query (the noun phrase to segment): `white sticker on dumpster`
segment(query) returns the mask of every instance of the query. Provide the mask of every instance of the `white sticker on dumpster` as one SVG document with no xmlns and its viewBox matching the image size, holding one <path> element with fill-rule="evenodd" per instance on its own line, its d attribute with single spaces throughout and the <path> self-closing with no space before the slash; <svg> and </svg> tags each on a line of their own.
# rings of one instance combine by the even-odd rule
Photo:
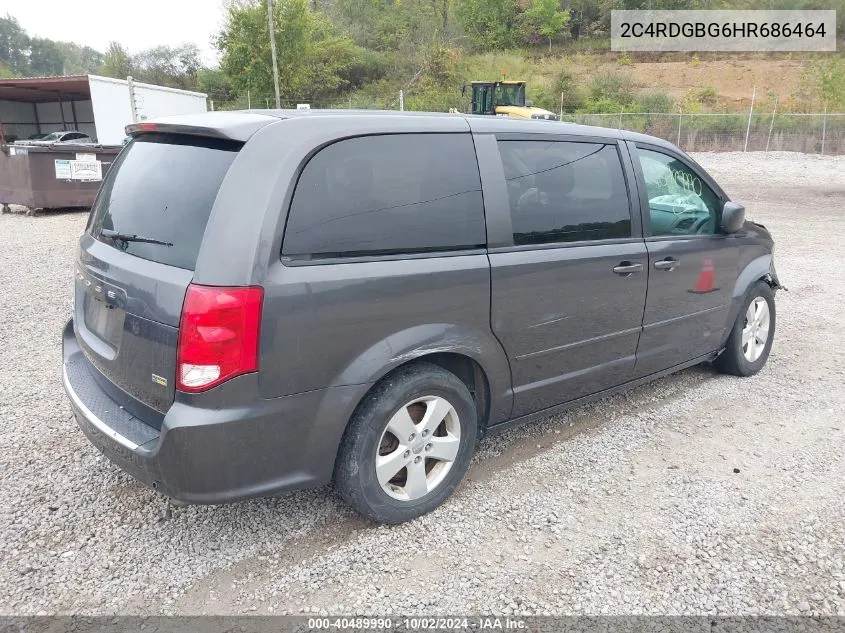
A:
<svg viewBox="0 0 845 633">
<path fill-rule="evenodd" d="M 102 181 L 102 166 L 100 161 L 95 160 L 91 161 L 85 160 L 75 160 L 70 161 L 71 179 L 85 181 Z"/>
<path fill-rule="evenodd" d="M 57 180 L 73 180 L 93 182 L 97 182 L 102 180 L 102 162 L 95 160 L 77 160 L 55 159 L 55 172 Z"/>
<path fill-rule="evenodd" d="M 61 180 L 71 180 L 71 173 L 70 160 L 65 160 L 55 159 L 55 169 L 56 179 Z"/>
</svg>

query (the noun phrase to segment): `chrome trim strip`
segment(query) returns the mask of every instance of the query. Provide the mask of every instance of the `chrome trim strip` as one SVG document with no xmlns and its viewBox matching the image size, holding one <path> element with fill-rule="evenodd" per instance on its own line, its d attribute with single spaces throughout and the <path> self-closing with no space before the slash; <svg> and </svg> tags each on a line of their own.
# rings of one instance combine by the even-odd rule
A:
<svg viewBox="0 0 845 633">
<path fill-rule="evenodd" d="M 66 391 L 73 403 L 82 413 L 85 418 L 101 432 L 125 447 L 135 451 L 139 446 L 110 427 L 104 422 L 94 415 L 79 398 L 73 389 L 69 381 L 66 365 L 63 362 L 63 383 Z"/>
</svg>

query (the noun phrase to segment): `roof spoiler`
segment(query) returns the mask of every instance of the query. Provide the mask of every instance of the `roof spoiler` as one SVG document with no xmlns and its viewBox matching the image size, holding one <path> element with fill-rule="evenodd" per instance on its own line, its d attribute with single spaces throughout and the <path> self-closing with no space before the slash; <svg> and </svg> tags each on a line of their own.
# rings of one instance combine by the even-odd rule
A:
<svg viewBox="0 0 845 633">
<path fill-rule="evenodd" d="M 204 113 L 196 115 L 182 115 L 164 118 L 156 120 L 133 123 L 125 127 L 126 134 L 134 138 L 142 134 L 158 132 L 242 142 L 246 142 L 253 134 L 266 125 L 278 120 L 278 118 L 251 113 L 229 112 L 225 113 Z"/>
<path fill-rule="evenodd" d="M 127 135 L 135 137 L 145 133 L 165 133 L 231 140 L 235 140 L 221 130 L 205 127 L 177 124 L 145 122 L 135 123 L 126 126 L 125 131 Z"/>
</svg>

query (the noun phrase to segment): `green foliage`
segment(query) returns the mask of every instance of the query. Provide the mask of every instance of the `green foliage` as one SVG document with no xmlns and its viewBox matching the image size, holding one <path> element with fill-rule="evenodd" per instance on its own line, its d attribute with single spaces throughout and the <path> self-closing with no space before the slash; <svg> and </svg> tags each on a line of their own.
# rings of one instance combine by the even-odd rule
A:
<svg viewBox="0 0 845 633">
<path fill-rule="evenodd" d="M 0 79 L 5 78 L 14 78 L 19 75 L 13 71 L 5 62 L 0 62 Z"/>
<path fill-rule="evenodd" d="M 384 52 L 415 52 L 444 41 L 450 34 L 450 10 L 451 0 L 336 0 L 335 5 L 338 25 L 346 30 L 356 43 L 368 49 Z"/>
<path fill-rule="evenodd" d="M 74 43 L 66 42 L 55 42 L 59 52 L 63 59 L 63 70 L 64 74 L 73 75 L 96 73 L 103 63 L 103 54 L 96 50 L 87 46 L 81 46 Z"/>
<path fill-rule="evenodd" d="M 386 75 L 390 68 L 390 60 L 388 55 L 382 52 L 364 49 L 360 49 L 353 61 L 346 74 L 346 78 L 348 82 L 348 88 L 353 89 L 357 89 L 367 84 L 378 81 Z"/>
<path fill-rule="evenodd" d="M 207 94 L 210 100 L 215 102 L 215 107 L 235 100 L 237 96 L 225 75 L 218 69 L 201 68 L 197 73 L 196 79 L 197 87 L 199 91 Z"/>
<path fill-rule="evenodd" d="M 532 35 L 539 34 L 549 41 L 549 50 L 551 53 L 553 38 L 559 35 L 566 27 L 570 19 L 570 11 L 561 11 L 559 0 L 531 0 L 531 5 L 521 16 L 523 24 Z"/>
<path fill-rule="evenodd" d="M 437 47 L 432 50 L 426 55 L 425 62 L 425 68 L 428 78 L 436 83 L 442 84 L 446 84 L 454 82 L 457 72 L 457 60 L 458 56 L 456 51 L 445 47 Z"/>
<path fill-rule="evenodd" d="M 576 111 L 583 107 L 583 97 L 581 93 L 581 89 L 574 75 L 569 70 L 562 70 L 556 77 L 554 85 L 554 93 L 559 100 L 559 105 L 565 113 L 571 113 Z"/>
<path fill-rule="evenodd" d="M 802 83 L 809 94 L 810 99 L 833 111 L 841 111 L 845 106 L 845 59 L 837 56 L 825 56 L 813 60 L 802 79 Z"/>
<path fill-rule="evenodd" d="M 421 90 L 416 91 L 405 99 L 405 105 L 407 110 L 444 112 L 448 112 L 450 108 L 456 107 L 459 102 L 460 95 L 458 90 L 440 87 L 432 84 L 424 86 Z"/>
<path fill-rule="evenodd" d="M 593 107 L 605 108 L 612 104 L 622 106 L 615 111 L 626 108 L 630 109 L 636 98 L 634 82 L 629 75 L 610 71 L 595 75 L 588 86 L 588 99 L 595 104 Z M 592 112 L 608 111 L 602 109 L 596 110 Z"/>
<path fill-rule="evenodd" d="M 29 37 L 15 18 L 7 14 L 4 18 L 0 18 L 0 61 L 13 73 L 21 75 L 27 74 L 28 68 Z"/>
<path fill-rule="evenodd" d="M 664 93 L 649 93 L 638 96 L 636 103 L 636 110 L 640 112 L 649 113 L 666 113 L 674 111 L 674 100 L 668 95 Z"/>
<path fill-rule="evenodd" d="M 364 56 L 363 51 L 347 36 L 338 33 L 334 25 L 324 13 L 308 11 L 308 0 L 281 0 L 274 5 L 273 21 L 277 52 L 281 95 L 287 100 L 309 99 L 313 101 L 324 100 L 355 85 L 354 81 L 362 81 L 376 77 L 379 70 L 377 58 Z M 248 90 L 271 95 L 274 91 L 266 3 L 250 1 L 230 5 L 224 27 L 217 39 L 217 46 L 221 53 L 221 70 L 236 92 L 245 94 Z"/>
<path fill-rule="evenodd" d="M 507 78 L 527 80 L 537 70 L 537 66 L 525 56 L 523 51 L 512 50 L 497 52 L 488 52 L 464 58 L 459 64 L 460 70 L 465 80 L 491 80 L 501 78 L 501 71 L 507 71 Z"/>
<path fill-rule="evenodd" d="M 104 57 L 99 73 L 104 76 L 123 79 L 134 74 L 134 67 L 132 59 L 127 50 L 120 43 L 112 41 L 109 45 Z"/>
<path fill-rule="evenodd" d="M 136 81 L 182 89 L 195 90 L 198 86 L 198 74 L 202 68 L 199 49 L 195 44 L 185 44 L 177 46 L 158 46 L 143 51 L 133 56 L 118 42 L 111 42 L 103 58 L 102 64 L 98 71 L 102 75 L 122 79 L 132 76 Z"/>
<path fill-rule="evenodd" d="M 60 75 L 64 74 L 64 58 L 56 42 L 48 39 L 32 38 L 29 45 L 28 74 L 36 76 L 43 76 Z"/>
<path fill-rule="evenodd" d="M 176 47 L 164 46 L 158 46 L 144 51 L 132 58 L 135 67 L 136 79 L 150 83 L 184 89 L 195 89 L 197 73 L 202 66 L 198 47 L 193 44 L 184 44 Z"/>
<path fill-rule="evenodd" d="M 698 92 L 692 89 L 688 89 L 683 98 L 680 107 L 682 112 L 688 114 L 695 114 L 703 112 L 702 104 L 698 97 Z"/>
<path fill-rule="evenodd" d="M 711 107 L 716 105 L 718 98 L 718 92 L 713 86 L 706 86 L 697 90 L 697 98 L 701 103 Z"/>
<path fill-rule="evenodd" d="M 590 114 L 603 114 L 618 113 L 630 109 L 630 104 L 622 103 L 611 98 L 605 97 L 592 98 L 584 105 L 583 112 Z"/>
<path fill-rule="evenodd" d="M 478 49 L 499 50 L 515 45 L 519 37 L 520 16 L 521 10 L 518 0 L 456 0 L 455 10 L 458 18 L 470 39 L 472 45 Z"/>
</svg>

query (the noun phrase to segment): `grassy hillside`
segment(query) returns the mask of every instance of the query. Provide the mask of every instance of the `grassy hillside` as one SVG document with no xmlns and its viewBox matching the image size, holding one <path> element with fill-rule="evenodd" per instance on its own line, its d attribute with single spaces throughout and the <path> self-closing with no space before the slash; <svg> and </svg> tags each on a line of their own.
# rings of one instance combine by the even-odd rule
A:
<svg viewBox="0 0 845 633">
<path fill-rule="evenodd" d="M 396 81 L 383 81 L 364 87 L 353 95 L 353 107 L 396 107 L 399 88 L 405 88 L 407 109 L 442 111 L 454 106 L 463 111 L 469 109 L 469 92 L 461 95 L 460 86 L 471 81 L 499 79 L 505 71 L 508 79 L 528 81 L 528 97 L 537 105 L 554 111 L 575 112 L 663 111 L 706 112 L 740 112 L 748 109 L 754 87 L 756 105 L 772 108 L 777 100 L 778 110 L 821 111 L 824 107 L 819 88 L 819 63 L 834 64 L 839 73 L 838 79 L 834 71 L 832 81 L 841 83 L 845 59 L 842 55 L 823 58 L 800 54 L 766 55 L 756 54 L 711 56 L 690 54 L 650 55 L 637 56 L 593 51 L 551 55 L 541 49 L 525 49 L 465 56 L 454 53 L 445 64 L 439 63 L 437 77 L 426 69 L 408 86 Z M 827 90 L 842 93 L 843 85 L 832 85 Z"/>
</svg>

